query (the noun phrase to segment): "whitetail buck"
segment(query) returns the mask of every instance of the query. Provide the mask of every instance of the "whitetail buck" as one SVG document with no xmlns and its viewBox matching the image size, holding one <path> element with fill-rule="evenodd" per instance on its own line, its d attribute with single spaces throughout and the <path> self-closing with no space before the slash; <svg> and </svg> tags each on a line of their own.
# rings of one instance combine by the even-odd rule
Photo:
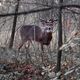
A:
<svg viewBox="0 0 80 80">
<path fill-rule="evenodd" d="M 20 28 L 20 34 L 22 42 L 21 42 L 19 47 L 18 50 L 20 50 L 20 49 L 25 43 L 25 42 L 29 41 L 30 42 L 34 40 L 37 42 L 39 42 L 41 44 L 41 48 L 43 51 L 43 45 L 47 45 L 48 46 L 49 45 L 51 40 L 52 40 L 52 36 L 53 26 L 53 21 L 51 18 L 49 21 L 41 20 L 42 24 L 42 26 L 30 25 L 25 25 Z"/>
</svg>

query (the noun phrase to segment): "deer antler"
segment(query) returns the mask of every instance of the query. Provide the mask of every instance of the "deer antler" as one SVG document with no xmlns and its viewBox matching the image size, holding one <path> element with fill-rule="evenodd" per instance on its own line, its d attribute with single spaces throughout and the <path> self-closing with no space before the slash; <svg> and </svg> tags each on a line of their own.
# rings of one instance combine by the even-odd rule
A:
<svg viewBox="0 0 80 80">
<path fill-rule="evenodd" d="M 41 19 L 40 20 L 41 22 L 46 23 L 47 23 L 47 20 Z"/>
</svg>

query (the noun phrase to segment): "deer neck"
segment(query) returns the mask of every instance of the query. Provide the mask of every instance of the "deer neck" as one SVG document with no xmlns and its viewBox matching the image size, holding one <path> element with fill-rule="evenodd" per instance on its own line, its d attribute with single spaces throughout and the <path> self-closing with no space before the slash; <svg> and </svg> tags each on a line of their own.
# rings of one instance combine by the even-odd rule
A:
<svg viewBox="0 0 80 80">
<path fill-rule="evenodd" d="M 52 38 L 52 33 L 50 32 L 48 33 L 44 32 L 41 37 L 39 41 L 43 44 L 45 45 L 49 45 Z"/>
</svg>

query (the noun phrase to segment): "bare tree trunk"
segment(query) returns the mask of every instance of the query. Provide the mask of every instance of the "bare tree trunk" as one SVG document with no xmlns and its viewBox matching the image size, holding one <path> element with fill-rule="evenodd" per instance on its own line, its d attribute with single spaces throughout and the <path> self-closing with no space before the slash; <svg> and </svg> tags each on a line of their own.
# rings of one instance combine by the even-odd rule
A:
<svg viewBox="0 0 80 80">
<path fill-rule="evenodd" d="M 62 7 L 60 7 L 59 10 L 59 19 L 58 32 L 58 49 L 62 46 Z M 58 73 L 61 69 L 61 60 L 62 50 L 58 50 L 57 60 L 57 71 Z M 59 2 L 59 6 L 62 2 L 63 4 L 63 0 L 60 0 Z M 59 79 L 61 78 L 59 74 L 58 80 Z"/>
<path fill-rule="evenodd" d="M 12 48 L 13 46 L 14 39 L 16 26 L 17 19 L 17 15 L 14 15 L 13 25 L 12 30 L 11 36 L 10 39 L 9 48 Z M 15 14 L 18 13 L 19 4 L 20 0 L 17 0 L 17 6 L 16 4 Z"/>
</svg>

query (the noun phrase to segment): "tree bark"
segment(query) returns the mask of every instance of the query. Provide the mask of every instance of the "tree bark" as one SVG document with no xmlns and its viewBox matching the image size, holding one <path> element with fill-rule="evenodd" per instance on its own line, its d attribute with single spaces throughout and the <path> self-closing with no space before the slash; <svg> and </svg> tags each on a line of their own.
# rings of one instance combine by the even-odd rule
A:
<svg viewBox="0 0 80 80">
<path fill-rule="evenodd" d="M 57 71 L 58 73 L 61 69 L 61 60 L 62 50 L 59 50 L 59 49 L 62 45 L 62 7 L 60 6 L 58 16 L 59 17 L 58 30 L 58 49 L 57 62 Z M 63 2 L 63 0 L 60 0 L 59 3 L 59 5 L 61 5 Z M 60 79 L 60 76 L 57 78 Z"/>
<path fill-rule="evenodd" d="M 17 15 L 14 15 L 13 25 L 12 30 L 11 36 L 10 39 L 9 48 L 12 48 L 13 46 L 14 39 L 16 26 L 17 20 Z M 15 14 L 18 13 L 19 3 L 20 0 L 17 0 L 17 6 L 16 4 Z"/>
</svg>

